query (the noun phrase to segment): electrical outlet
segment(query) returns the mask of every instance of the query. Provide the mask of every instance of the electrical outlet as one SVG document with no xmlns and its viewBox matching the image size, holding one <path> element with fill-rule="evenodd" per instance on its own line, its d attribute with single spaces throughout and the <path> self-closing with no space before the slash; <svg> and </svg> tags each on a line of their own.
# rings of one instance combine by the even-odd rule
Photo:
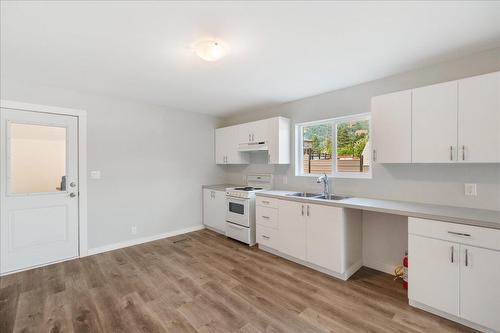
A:
<svg viewBox="0 0 500 333">
<path fill-rule="evenodd" d="M 131 234 L 135 235 L 136 233 L 137 235 L 137 226 L 132 226 L 131 229 Z"/>
<path fill-rule="evenodd" d="M 98 170 L 92 170 L 94 171 L 90 171 L 90 178 L 93 179 L 100 179 L 101 177 L 101 172 Z"/>
<path fill-rule="evenodd" d="M 464 186 L 464 194 L 467 196 L 477 196 L 477 185 L 472 183 L 465 183 Z"/>
</svg>

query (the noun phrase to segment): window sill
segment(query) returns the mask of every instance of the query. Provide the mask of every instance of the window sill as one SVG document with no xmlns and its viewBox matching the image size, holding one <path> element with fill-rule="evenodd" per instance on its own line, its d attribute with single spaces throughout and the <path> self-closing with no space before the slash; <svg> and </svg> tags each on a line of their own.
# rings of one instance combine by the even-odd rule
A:
<svg viewBox="0 0 500 333">
<path fill-rule="evenodd" d="M 326 175 L 330 178 L 349 179 L 372 179 L 372 174 L 370 173 L 365 174 L 349 173 L 336 173 L 334 174 L 328 174 Z M 296 177 L 312 177 L 316 178 L 321 176 L 324 174 L 295 174 Z"/>
</svg>

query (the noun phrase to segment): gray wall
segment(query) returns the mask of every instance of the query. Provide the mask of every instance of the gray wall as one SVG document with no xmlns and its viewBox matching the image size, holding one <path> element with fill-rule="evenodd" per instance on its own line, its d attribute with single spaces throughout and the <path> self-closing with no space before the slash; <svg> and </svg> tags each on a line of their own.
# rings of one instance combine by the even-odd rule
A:
<svg viewBox="0 0 500 333">
<path fill-rule="evenodd" d="M 375 165 L 373 169 L 373 179 L 333 179 L 334 192 L 345 194 L 368 197 L 432 203 L 490 209 L 500 209 L 500 165 Z M 269 109 L 257 110 L 223 118 L 224 124 L 229 125 L 276 116 L 284 116 L 292 119 L 292 127 L 296 123 L 359 113 L 370 112 L 370 97 L 382 94 L 500 70 L 500 48 L 456 60 L 370 82 L 280 105 Z M 269 172 L 276 175 L 276 188 L 288 189 L 320 190 L 313 177 L 296 177 L 293 163 L 289 166 L 270 166 L 265 164 L 265 159 L 257 153 L 253 155 L 253 164 L 248 166 L 226 166 L 227 182 L 241 182 L 242 175 L 253 172 Z M 477 183 L 478 197 L 465 197 L 463 187 L 466 182 Z M 287 176 L 288 184 L 282 184 L 283 176 Z M 296 155 L 292 147 L 292 156 Z"/>
<path fill-rule="evenodd" d="M 332 179 L 333 189 L 336 193 L 367 197 L 420 202 L 500 210 L 500 165 L 417 165 L 374 165 L 372 179 Z M 292 119 L 292 127 L 296 123 L 330 118 L 338 116 L 370 112 L 370 97 L 387 93 L 500 70 L 500 48 L 499 48 L 413 71 L 284 104 L 268 109 L 256 110 L 223 118 L 224 126 L 276 116 L 284 116 Z M 407 247 L 407 218 L 387 214 L 363 212 L 363 265 L 389 273 L 393 272 L 394 266 L 401 264 L 401 259 Z M 296 177 L 293 163 L 289 166 L 273 166 L 265 164 L 265 157 L 257 153 L 252 156 L 252 164 L 248 166 L 226 166 L 226 181 L 240 183 L 245 174 L 260 172 L 275 174 L 275 188 L 295 190 L 320 191 L 321 187 L 310 177 Z M 478 197 L 465 197 L 464 192 L 464 183 L 477 183 Z M 296 153 L 292 146 L 292 162 Z M 282 183 L 286 176 L 287 184 Z"/>
<path fill-rule="evenodd" d="M 88 211 L 89 249 L 143 237 L 157 235 L 202 224 L 201 184 L 222 182 L 223 170 L 214 164 L 214 129 L 218 123 L 216 118 L 194 113 L 177 111 L 143 104 L 44 87 L 33 87 L 13 82 L 2 82 L 1 98 L 32 103 L 88 110 L 88 170 L 101 170 L 101 180 L 88 179 Z M 132 225 L 137 225 L 137 235 L 130 234 Z"/>
</svg>

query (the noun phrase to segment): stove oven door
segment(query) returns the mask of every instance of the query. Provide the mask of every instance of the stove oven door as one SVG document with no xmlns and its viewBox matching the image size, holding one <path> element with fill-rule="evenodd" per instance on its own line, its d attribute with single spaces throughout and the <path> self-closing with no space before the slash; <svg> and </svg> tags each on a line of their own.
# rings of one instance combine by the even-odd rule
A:
<svg viewBox="0 0 500 333">
<path fill-rule="evenodd" d="M 226 221 L 246 227 L 250 227 L 250 218 L 249 205 L 250 199 L 246 198 L 237 198 L 228 196 L 226 199 Z"/>
</svg>

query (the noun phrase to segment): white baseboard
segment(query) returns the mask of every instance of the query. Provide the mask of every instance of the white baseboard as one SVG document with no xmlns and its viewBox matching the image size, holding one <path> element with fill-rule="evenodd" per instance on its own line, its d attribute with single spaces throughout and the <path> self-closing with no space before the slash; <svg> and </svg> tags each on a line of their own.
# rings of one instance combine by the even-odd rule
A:
<svg viewBox="0 0 500 333">
<path fill-rule="evenodd" d="M 361 261 L 357 262 L 350 267 L 343 273 L 339 273 L 317 265 L 308 262 L 294 257 L 283 253 L 274 249 L 268 247 L 261 244 L 257 246 L 262 250 L 281 257 L 296 263 L 318 271 L 331 276 L 345 281 L 358 270 L 363 266 Z"/>
<path fill-rule="evenodd" d="M 431 313 L 436 315 L 458 323 L 472 328 L 481 332 L 494 333 L 499 333 L 499 332 L 475 323 L 469 321 L 442 311 L 438 310 L 426 305 L 416 301 L 409 299 L 409 305 Z"/>
<path fill-rule="evenodd" d="M 363 266 L 379 271 L 392 275 L 394 275 L 394 270 L 397 265 L 380 262 L 371 262 L 369 263 L 363 262 Z"/>
<path fill-rule="evenodd" d="M 88 255 L 93 255 L 114 250 L 127 247 L 149 242 L 161 239 L 175 236 L 204 229 L 206 227 L 203 225 L 196 225 L 198 226 L 191 227 L 157 235 L 139 238 L 122 242 L 107 245 L 89 249 L 88 251 Z"/>
</svg>

